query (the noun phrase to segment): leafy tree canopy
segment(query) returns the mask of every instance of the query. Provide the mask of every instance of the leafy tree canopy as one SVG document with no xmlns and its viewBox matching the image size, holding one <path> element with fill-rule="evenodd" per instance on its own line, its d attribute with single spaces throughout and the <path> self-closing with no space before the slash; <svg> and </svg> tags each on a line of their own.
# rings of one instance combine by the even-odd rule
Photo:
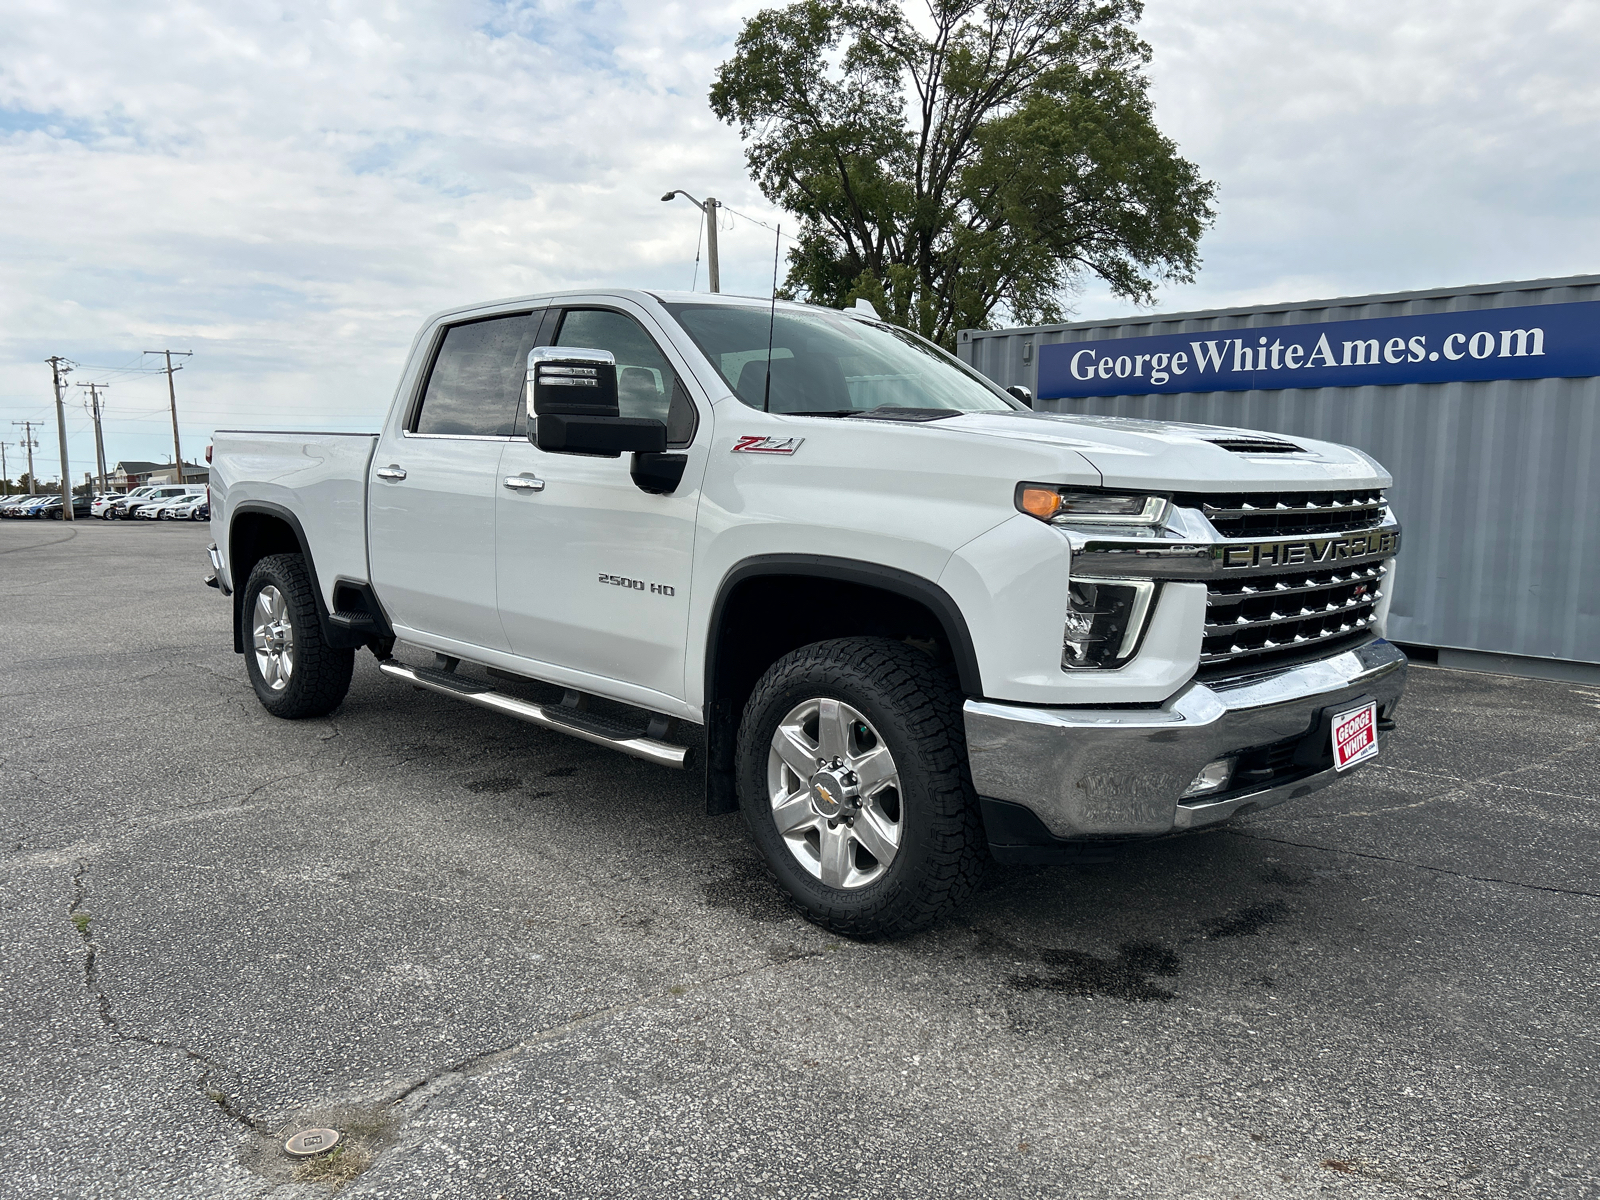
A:
<svg viewBox="0 0 1600 1200">
<path fill-rule="evenodd" d="M 950 346 L 959 328 L 984 328 L 997 309 L 1022 324 L 1058 321 L 1087 272 L 1105 279 L 1119 296 L 1150 304 L 1158 280 L 1191 281 L 1198 263 L 1197 242 L 1212 220 L 1213 187 L 1156 127 L 1143 68 L 1151 52 L 1130 28 L 1141 12 L 1140 0 L 932 0 L 915 21 L 896 0 L 802 0 L 764 11 L 745 23 L 732 57 L 720 67 L 709 98 L 717 117 L 740 127 L 752 176 L 769 199 L 800 218 L 800 238 L 790 254 L 786 293 L 837 307 L 864 296 L 889 318 Z"/>
</svg>

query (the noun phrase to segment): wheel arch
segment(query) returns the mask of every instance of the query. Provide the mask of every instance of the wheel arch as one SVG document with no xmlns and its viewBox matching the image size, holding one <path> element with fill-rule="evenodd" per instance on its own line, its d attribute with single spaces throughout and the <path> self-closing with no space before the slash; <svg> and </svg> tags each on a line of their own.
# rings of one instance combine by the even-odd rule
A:
<svg viewBox="0 0 1600 1200">
<path fill-rule="evenodd" d="M 365 646 L 367 638 L 335 625 L 330 620 L 317 573 L 316 564 L 303 528 L 297 516 L 285 506 L 266 501 L 243 501 L 231 511 L 228 528 L 228 568 L 233 587 L 234 647 L 236 653 L 245 653 L 245 592 L 250 573 L 261 559 L 277 553 L 300 553 L 311 580 L 319 624 L 325 641 L 332 647 L 351 648 Z"/>
<path fill-rule="evenodd" d="M 932 581 L 907 571 L 871 562 L 820 555 L 772 554 L 745 559 L 725 573 L 711 609 L 706 646 L 704 689 L 706 722 L 706 803 L 708 813 L 731 812 L 737 805 L 734 790 L 734 748 L 740 715 L 756 683 L 774 661 L 798 647 L 833 637 L 873 635 L 932 642 L 939 656 L 948 659 L 966 696 L 982 696 L 982 679 L 975 648 L 963 613 L 950 595 Z"/>
</svg>

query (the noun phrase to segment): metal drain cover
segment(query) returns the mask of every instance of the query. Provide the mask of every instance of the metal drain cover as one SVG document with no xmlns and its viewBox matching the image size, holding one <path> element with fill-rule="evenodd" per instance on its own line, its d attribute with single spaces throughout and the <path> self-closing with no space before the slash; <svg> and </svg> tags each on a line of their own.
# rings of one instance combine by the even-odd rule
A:
<svg viewBox="0 0 1600 1200">
<path fill-rule="evenodd" d="M 336 1130 L 324 1128 L 302 1130 L 290 1137 L 285 1144 L 285 1150 L 291 1157 L 309 1157 L 331 1149 L 340 1139 L 340 1133 Z"/>
</svg>

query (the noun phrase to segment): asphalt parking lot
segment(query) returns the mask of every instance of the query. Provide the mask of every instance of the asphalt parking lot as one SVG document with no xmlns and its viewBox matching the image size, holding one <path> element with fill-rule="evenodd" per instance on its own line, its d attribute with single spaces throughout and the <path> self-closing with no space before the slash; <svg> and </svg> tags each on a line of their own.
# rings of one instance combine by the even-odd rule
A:
<svg viewBox="0 0 1600 1200">
<path fill-rule="evenodd" d="M 1381 760 L 1338 786 L 1224 830 L 1126 848 L 1112 863 L 1072 868 L 996 868 L 960 919 L 907 943 L 842 943 L 793 916 L 775 900 L 738 818 L 702 816 L 693 779 L 389 682 L 363 653 L 347 703 L 330 719 L 281 723 L 260 710 L 231 647 L 228 601 L 203 586 L 205 525 L 0 522 L 0 796 L 5 852 L 1 1128 L 6 1196 L 325 1197 L 331 1184 L 294 1180 L 280 1143 L 294 1129 L 329 1124 L 347 1132 L 346 1197 L 993 1197 L 1600 1196 L 1600 688 L 1419 669 Z"/>
</svg>

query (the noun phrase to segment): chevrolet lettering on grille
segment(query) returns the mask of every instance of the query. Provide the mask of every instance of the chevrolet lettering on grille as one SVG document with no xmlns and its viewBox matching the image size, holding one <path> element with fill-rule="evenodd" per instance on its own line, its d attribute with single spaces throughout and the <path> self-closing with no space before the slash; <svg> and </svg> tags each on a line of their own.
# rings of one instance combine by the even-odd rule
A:
<svg viewBox="0 0 1600 1200">
<path fill-rule="evenodd" d="M 1361 560 L 1394 555 L 1399 549 L 1400 531 L 1393 529 L 1323 538 L 1298 538 L 1220 547 L 1220 558 L 1223 569 L 1272 569 Z"/>
</svg>

